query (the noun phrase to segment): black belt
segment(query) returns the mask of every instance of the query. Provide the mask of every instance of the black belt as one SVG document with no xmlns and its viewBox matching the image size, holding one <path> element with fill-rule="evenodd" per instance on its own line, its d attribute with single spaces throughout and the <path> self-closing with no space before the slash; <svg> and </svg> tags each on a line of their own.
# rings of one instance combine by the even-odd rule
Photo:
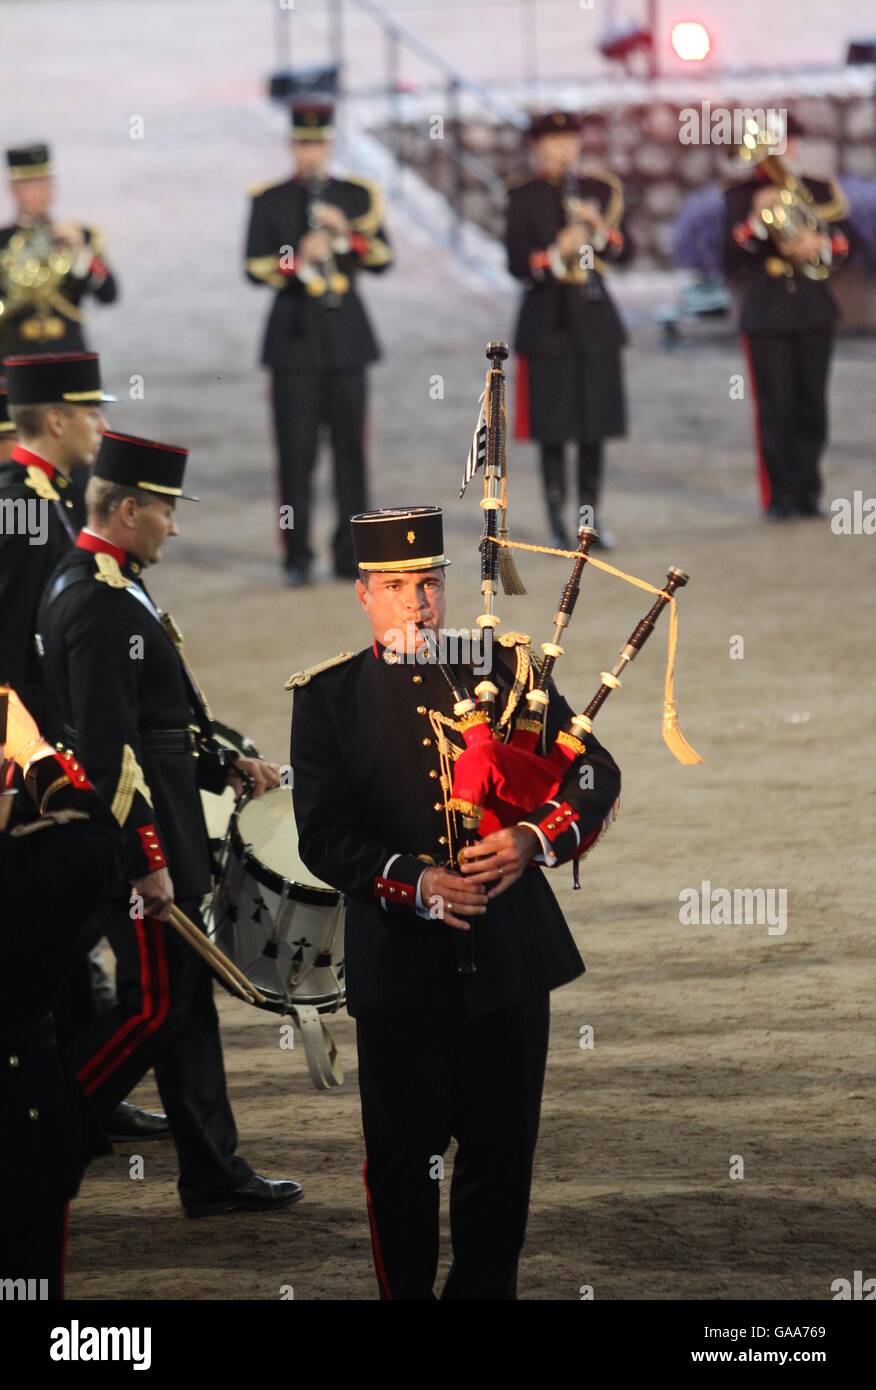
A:
<svg viewBox="0 0 876 1390">
<path fill-rule="evenodd" d="M 194 754 L 198 751 L 200 732 L 197 728 L 168 729 L 148 729 L 139 731 L 140 748 L 143 753 L 162 754 Z M 67 724 L 62 724 L 63 737 L 74 750 L 78 751 L 78 732 Z"/>
</svg>

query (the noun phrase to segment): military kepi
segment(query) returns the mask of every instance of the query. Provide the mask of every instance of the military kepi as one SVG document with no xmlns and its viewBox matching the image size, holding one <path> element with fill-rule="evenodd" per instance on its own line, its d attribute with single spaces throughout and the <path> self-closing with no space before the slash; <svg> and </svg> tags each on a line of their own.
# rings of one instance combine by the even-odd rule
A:
<svg viewBox="0 0 876 1390">
<path fill-rule="evenodd" d="M 582 125 L 580 116 L 574 112 L 554 110 L 549 112 L 531 115 L 528 137 L 532 140 L 537 140 L 547 135 L 558 134 L 579 133 Z"/>
<path fill-rule="evenodd" d="M 290 112 L 293 140 L 314 141 L 325 141 L 331 139 L 334 133 L 333 126 L 334 109 L 331 103 L 320 101 L 307 101 L 297 100 L 290 105 Z"/>
<path fill-rule="evenodd" d="M 52 169 L 48 145 L 42 143 L 6 149 L 6 161 L 9 178 L 13 180 L 48 176 L 52 174 Z"/>
<path fill-rule="evenodd" d="M 98 355 L 91 353 L 65 353 L 6 357 L 2 364 L 7 376 L 8 400 L 9 406 L 41 405 L 62 403 L 89 405 L 117 399 L 102 390 Z"/>
<path fill-rule="evenodd" d="M 435 506 L 408 506 L 361 513 L 350 517 L 356 563 L 360 569 L 373 572 L 405 572 L 446 566 L 451 563 L 444 554 L 442 509 Z"/>
<path fill-rule="evenodd" d="M 114 432 L 104 432 L 93 470 L 92 476 L 130 488 L 162 496 L 195 501 L 200 499 L 183 493 L 182 485 L 188 449 Z"/>
</svg>

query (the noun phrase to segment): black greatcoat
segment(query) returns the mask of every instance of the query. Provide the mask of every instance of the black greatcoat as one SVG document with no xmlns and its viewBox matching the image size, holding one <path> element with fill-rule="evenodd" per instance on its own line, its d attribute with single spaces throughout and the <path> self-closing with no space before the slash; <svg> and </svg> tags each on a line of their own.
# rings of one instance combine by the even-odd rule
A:
<svg viewBox="0 0 876 1390">
<path fill-rule="evenodd" d="M 301 858 L 315 875 L 347 896 L 345 949 L 349 1012 L 355 1016 L 363 1009 L 440 1018 L 459 1014 L 461 981 L 464 1013 L 472 1018 L 539 996 L 577 977 L 585 969 L 561 912 L 541 870 L 533 866 L 474 923 L 476 975 L 459 975 L 457 966 L 463 933 L 412 912 L 413 890 L 405 907 L 388 907 L 376 881 L 382 876 L 414 890 L 428 855 L 436 864 L 447 860 L 437 749 L 427 712 L 431 708 L 452 716 L 452 694 L 436 665 L 387 664 L 370 648 L 296 688 L 291 741 L 295 809 Z M 582 836 L 602 822 L 619 793 L 620 775 L 610 755 L 593 739 L 587 739 L 594 769 L 594 788 L 582 791 L 575 762 L 558 795 L 578 812 Z M 548 725 L 551 736 L 571 717 L 572 710 L 552 686 Z M 503 653 L 491 676 L 501 686 L 500 703 L 513 682 Z M 578 840 L 565 831 L 565 846 L 553 845 L 560 860 L 571 855 Z M 464 682 L 472 689 L 479 679 L 464 671 Z M 538 821 L 553 808 L 532 808 Z"/>
<path fill-rule="evenodd" d="M 246 272 L 252 283 L 270 285 L 277 291 L 268 320 L 261 355 L 262 365 L 287 371 L 339 371 L 363 367 L 379 358 L 379 347 L 354 281 L 360 269 L 379 274 L 392 263 L 384 226 L 380 194 L 372 183 L 351 179 L 329 178 L 319 193 L 319 201 L 339 207 L 346 215 L 357 238 L 356 248 L 335 255 L 337 269 L 349 279 L 350 287 L 334 308 L 327 308 L 321 298 L 311 295 L 296 274 L 283 275 L 278 262 L 292 252 L 309 229 L 307 181 L 293 178 L 262 190 L 253 198 L 246 247 Z"/>
<path fill-rule="evenodd" d="M 51 480 L 43 473 L 43 484 L 55 492 L 57 500 L 40 498 L 28 481 L 28 465 L 13 460 L 0 464 L 0 659 L 0 681 L 14 687 L 43 731 L 49 732 L 51 723 L 44 690 L 44 679 L 34 641 L 38 608 L 44 587 L 58 562 L 70 548 L 79 526 L 75 493 L 64 476 L 56 471 Z M 40 535 L 45 536 L 44 543 L 34 545 L 21 522 L 35 506 Z"/>
<path fill-rule="evenodd" d="M 506 241 L 509 271 L 526 286 L 512 343 L 521 359 L 516 401 L 516 437 L 533 438 L 549 444 L 578 439 L 590 443 L 627 432 L 621 351 L 628 338 L 603 274 L 609 263 L 624 263 L 632 257 L 633 248 L 623 215 L 623 195 L 619 182 L 609 174 L 574 176 L 568 184 L 538 176 L 512 187 L 508 198 Z M 576 282 L 568 271 L 561 274 L 538 261 L 570 219 L 563 202 L 569 191 L 577 198 L 595 202 L 620 236 L 596 255 L 586 283 Z"/>
</svg>

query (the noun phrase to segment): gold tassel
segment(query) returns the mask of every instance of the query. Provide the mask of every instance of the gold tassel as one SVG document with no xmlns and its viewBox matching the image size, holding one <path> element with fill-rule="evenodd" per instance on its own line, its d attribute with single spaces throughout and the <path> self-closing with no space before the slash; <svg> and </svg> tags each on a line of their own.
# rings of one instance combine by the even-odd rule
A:
<svg viewBox="0 0 876 1390">
<path fill-rule="evenodd" d="M 677 644 L 678 619 L 675 598 L 671 597 L 670 602 L 668 647 L 664 691 L 663 720 L 662 734 L 665 744 L 676 759 L 683 765 L 700 764 L 704 761 L 687 741 L 679 726 L 674 687 L 674 666 Z"/>
</svg>

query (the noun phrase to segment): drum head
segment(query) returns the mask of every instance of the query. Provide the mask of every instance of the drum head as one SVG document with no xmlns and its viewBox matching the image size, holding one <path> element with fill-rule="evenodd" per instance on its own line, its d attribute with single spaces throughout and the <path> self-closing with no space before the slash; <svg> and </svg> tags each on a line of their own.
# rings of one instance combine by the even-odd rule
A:
<svg viewBox="0 0 876 1390">
<path fill-rule="evenodd" d="M 291 788 L 277 787 L 246 803 L 242 808 L 238 817 L 238 832 L 244 844 L 250 846 L 254 857 L 269 875 L 276 880 L 276 890 L 281 891 L 283 879 L 323 896 L 326 903 L 338 900 L 338 893 L 310 872 L 301 860 L 298 849 L 298 839 Z M 311 893 L 298 895 L 311 900 Z M 251 865 L 254 872 L 258 874 L 258 866 Z"/>
</svg>

